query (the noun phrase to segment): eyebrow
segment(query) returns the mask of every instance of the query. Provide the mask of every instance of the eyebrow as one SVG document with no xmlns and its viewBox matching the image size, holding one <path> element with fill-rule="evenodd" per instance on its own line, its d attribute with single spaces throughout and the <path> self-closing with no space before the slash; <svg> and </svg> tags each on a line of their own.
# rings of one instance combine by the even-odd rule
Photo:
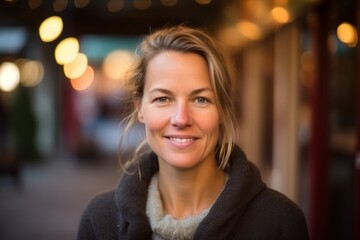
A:
<svg viewBox="0 0 360 240">
<path fill-rule="evenodd" d="M 160 92 L 166 94 L 172 95 L 173 94 L 172 91 L 168 90 L 169 89 L 159 88 L 154 88 L 149 91 L 149 93 Z M 197 94 L 207 91 L 212 92 L 214 91 L 210 88 L 207 87 L 203 88 L 196 89 L 192 91 L 191 90 L 191 95 L 197 95 Z"/>
</svg>

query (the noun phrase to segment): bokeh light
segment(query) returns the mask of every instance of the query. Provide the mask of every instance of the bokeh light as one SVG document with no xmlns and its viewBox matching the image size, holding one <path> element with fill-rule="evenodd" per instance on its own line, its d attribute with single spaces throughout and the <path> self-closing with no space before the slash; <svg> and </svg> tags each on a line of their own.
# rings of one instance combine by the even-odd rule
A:
<svg viewBox="0 0 360 240">
<path fill-rule="evenodd" d="M 59 37 L 63 30 L 63 22 L 61 18 L 61 17 L 56 16 L 52 16 L 44 20 L 41 24 L 39 28 L 39 33 L 40 37 L 43 42 L 50 42 L 54 40 Z"/>
<path fill-rule="evenodd" d="M 210 4 L 212 0 L 195 0 L 197 3 L 203 5 Z"/>
<path fill-rule="evenodd" d="M 68 4 L 68 0 L 55 0 L 53 3 L 53 9 L 55 12 L 59 12 L 63 11 L 67 8 Z"/>
<path fill-rule="evenodd" d="M 288 10 L 282 7 L 276 7 L 272 9 L 271 12 L 272 17 L 276 22 L 284 24 L 290 21 L 290 15 Z"/>
<path fill-rule="evenodd" d="M 33 61 L 28 61 L 24 62 L 20 68 L 20 81 L 23 86 L 29 87 L 33 87 L 40 83 L 42 81 L 44 74 L 44 67 L 42 63 L 41 62 L 32 60 Z"/>
<path fill-rule="evenodd" d="M 241 36 L 239 32 L 235 27 L 226 27 L 228 28 L 223 28 L 219 33 L 219 37 L 221 40 L 222 41 L 228 45 L 233 47 L 237 47 L 241 46 L 242 42 Z"/>
<path fill-rule="evenodd" d="M 20 81 L 20 73 L 19 69 L 15 63 L 9 62 L 5 62 L 0 65 L 0 89 L 6 92 L 10 92 L 16 88 Z"/>
<path fill-rule="evenodd" d="M 83 8 L 89 5 L 90 1 L 91 0 L 74 0 L 74 6 L 78 8 Z"/>
<path fill-rule="evenodd" d="M 117 12 L 121 11 L 124 7 L 124 0 L 111 0 L 107 3 L 108 11 L 111 12 Z"/>
<path fill-rule="evenodd" d="M 340 24 L 337 29 L 337 35 L 340 41 L 344 43 L 348 46 L 350 47 L 354 47 L 357 45 L 358 39 L 358 34 L 356 29 L 352 24 L 344 22 L 345 23 Z"/>
<path fill-rule="evenodd" d="M 152 5 L 152 1 L 150 0 L 135 0 L 133 1 L 133 5 L 136 9 L 140 10 L 144 10 L 148 8 Z"/>
<path fill-rule="evenodd" d="M 106 56 L 104 61 L 103 64 L 103 71 L 105 75 L 106 76 L 111 79 L 116 80 L 121 80 L 126 73 L 131 67 L 135 60 L 135 57 L 131 52 L 122 50 L 117 50 L 110 53 Z"/>
<path fill-rule="evenodd" d="M 80 47 L 79 42 L 76 38 L 70 37 L 63 40 L 56 46 L 55 51 L 55 58 L 57 63 L 61 65 L 63 65 L 72 62 L 75 58 L 79 52 Z"/>
<path fill-rule="evenodd" d="M 74 60 L 71 62 L 64 65 L 64 73 L 66 77 L 71 79 L 80 77 L 85 71 L 87 69 L 88 61 L 87 57 L 86 55 L 82 53 L 78 53 Z"/>
<path fill-rule="evenodd" d="M 86 70 L 83 75 L 82 75 L 78 78 L 70 79 L 71 85 L 74 89 L 78 91 L 82 91 L 86 89 L 93 83 L 94 79 L 94 71 L 92 67 L 91 66 L 87 66 Z"/>
<path fill-rule="evenodd" d="M 163 5 L 168 7 L 175 6 L 177 4 L 177 0 L 160 0 L 161 4 L 163 4 Z"/>
<path fill-rule="evenodd" d="M 30 9 L 34 9 L 38 8 L 42 5 L 43 1 L 44 0 L 29 0 L 28 4 Z"/>
<path fill-rule="evenodd" d="M 238 31 L 244 36 L 249 39 L 252 40 L 257 40 L 261 39 L 262 35 L 262 33 L 260 27 L 254 23 L 247 21 L 240 21 L 236 26 Z"/>
</svg>

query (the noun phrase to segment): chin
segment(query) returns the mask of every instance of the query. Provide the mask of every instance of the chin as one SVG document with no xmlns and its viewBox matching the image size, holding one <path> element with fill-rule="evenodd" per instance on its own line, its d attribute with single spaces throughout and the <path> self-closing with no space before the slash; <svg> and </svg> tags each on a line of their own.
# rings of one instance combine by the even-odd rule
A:
<svg viewBox="0 0 360 240">
<path fill-rule="evenodd" d="M 168 158 L 168 160 L 164 160 L 167 164 L 174 168 L 176 168 L 180 170 L 185 170 L 192 169 L 199 165 L 201 162 L 201 161 L 193 159 L 185 158 L 184 157 L 180 158 L 179 157 L 177 158 Z"/>
</svg>

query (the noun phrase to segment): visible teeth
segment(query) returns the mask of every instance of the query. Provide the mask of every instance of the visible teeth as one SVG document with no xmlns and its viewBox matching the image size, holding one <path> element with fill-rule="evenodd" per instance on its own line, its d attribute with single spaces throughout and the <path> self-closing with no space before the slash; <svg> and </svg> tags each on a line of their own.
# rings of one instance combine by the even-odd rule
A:
<svg viewBox="0 0 360 240">
<path fill-rule="evenodd" d="M 170 140 L 181 143 L 189 142 L 195 140 L 192 138 L 182 138 L 170 137 Z"/>
</svg>

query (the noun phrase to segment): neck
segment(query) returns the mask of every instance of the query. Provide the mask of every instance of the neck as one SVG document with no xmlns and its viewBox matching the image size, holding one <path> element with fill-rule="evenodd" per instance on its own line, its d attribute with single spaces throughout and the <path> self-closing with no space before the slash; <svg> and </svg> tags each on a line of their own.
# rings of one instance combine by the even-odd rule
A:
<svg viewBox="0 0 360 240">
<path fill-rule="evenodd" d="M 160 165 L 159 172 L 159 189 L 163 203 L 164 210 L 174 218 L 179 219 L 185 218 L 191 216 L 195 216 L 211 206 L 219 195 L 226 181 L 225 172 L 218 170 L 216 163 L 214 163 L 196 170 L 179 170 Z"/>
</svg>

